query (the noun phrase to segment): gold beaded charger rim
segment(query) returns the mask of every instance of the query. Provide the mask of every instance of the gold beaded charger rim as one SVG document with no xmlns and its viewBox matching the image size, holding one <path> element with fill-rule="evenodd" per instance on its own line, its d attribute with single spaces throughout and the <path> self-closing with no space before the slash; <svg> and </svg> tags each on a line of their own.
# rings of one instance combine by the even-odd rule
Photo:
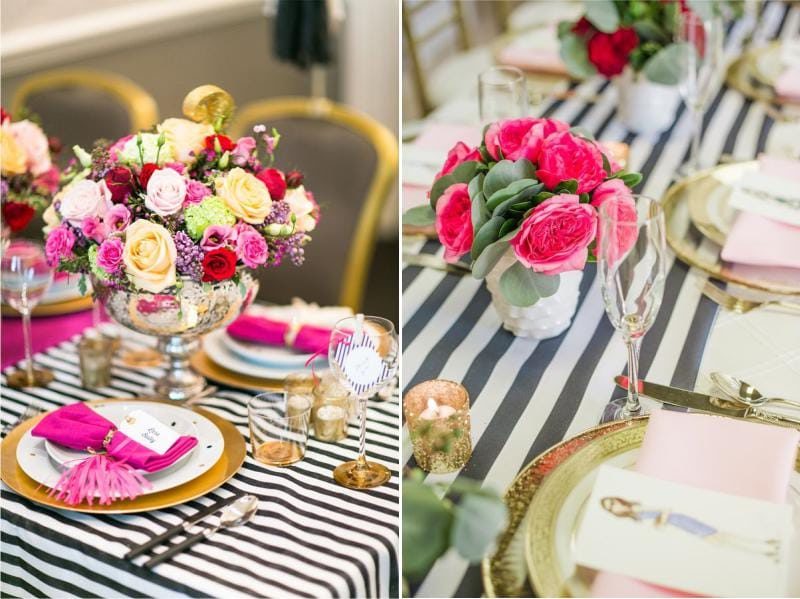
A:
<svg viewBox="0 0 800 599">
<path fill-rule="evenodd" d="M 198 498 L 218 488 L 238 472 L 246 457 L 246 444 L 244 438 L 232 423 L 210 411 L 194 406 L 194 411 L 209 419 L 221 432 L 224 442 L 224 451 L 215 465 L 203 474 L 177 487 L 160 492 L 141 496 L 131 500 L 118 500 L 109 505 L 69 505 L 48 495 L 49 489 L 30 478 L 17 463 L 16 457 L 17 447 L 22 437 L 47 414 L 42 414 L 20 424 L 10 431 L 0 445 L 0 479 L 18 494 L 38 504 L 69 511 L 86 513 L 127 514 L 168 508 Z M 132 398 L 117 398 L 87 401 L 87 405 L 120 401 L 130 402 Z M 172 401 L 147 398 L 148 401 L 156 401 L 176 405 Z"/>
<path fill-rule="evenodd" d="M 485 594 L 489 597 L 524 597 L 531 596 L 532 591 L 528 586 L 527 568 L 525 558 L 526 523 L 530 504 L 545 478 L 565 460 L 594 439 L 601 437 L 628 425 L 628 422 L 617 421 L 596 426 L 551 447 L 536 457 L 520 471 L 504 495 L 504 502 L 508 508 L 509 518 L 505 529 L 498 538 L 496 551 L 482 560 L 481 569 Z M 646 420 L 645 416 L 632 421 Z"/>
<path fill-rule="evenodd" d="M 34 317 L 59 316 L 91 309 L 93 301 L 91 295 L 87 295 L 62 301 L 36 305 L 30 314 Z M 18 312 L 6 304 L 2 304 L 0 313 L 4 316 L 19 316 Z"/>
<path fill-rule="evenodd" d="M 190 359 L 190 364 L 195 371 L 208 379 L 236 388 L 254 391 L 282 391 L 284 379 L 274 379 L 262 378 L 233 371 L 223 367 L 213 361 L 203 349 L 198 349 Z"/>
<path fill-rule="evenodd" d="M 235 109 L 235 105 L 232 95 L 216 85 L 207 84 L 196 87 L 187 94 L 183 100 L 182 111 L 186 117 L 198 123 L 221 124 L 230 119 Z"/>
<path fill-rule="evenodd" d="M 800 284 L 790 280 L 789 275 L 784 280 L 767 278 L 764 273 L 774 273 L 778 277 L 783 270 L 724 262 L 719 255 L 721 247 L 711 253 L 701 245 L 697 246 L 686 236 L 690 223 L 694 225 L 704 236 L 718 245 L 720 231 L 709 230 L 710 223 L 706 223 L 698 216 L 702 211 L 697 204 L 709 201 L 711 195 L 708 191 L 710 186 L 725 186 L 723 182 L 717 179 L 718 174 L 722 179 L 733 180 L 737 175 L 757 168 L 757 161 L 746 161 L 736 163 L 719 165 L 702 171 L 674 183 L 666 192 L 661 201 L 665 216 L 666 240 L 679 259 L 690 266 L 701 269 L 714 278 L 759 291 L 787 295 L 800 295 Z"/>
<path fill-rule="evenodd" d="M 772 81 L 758 67 L 758 61 L 765 54 L 775 51 L 776 46 L 780 46 L 781 42 L 777 41 L 765 46 L 749 49 L 730 64 L 726 74 L 726 82 L 728 86 L 738 91 L 748 98 L 773 104 L 782 105 L 799 105 L 798 100 L 778 96 L 774 90 Z"/>
</svg>

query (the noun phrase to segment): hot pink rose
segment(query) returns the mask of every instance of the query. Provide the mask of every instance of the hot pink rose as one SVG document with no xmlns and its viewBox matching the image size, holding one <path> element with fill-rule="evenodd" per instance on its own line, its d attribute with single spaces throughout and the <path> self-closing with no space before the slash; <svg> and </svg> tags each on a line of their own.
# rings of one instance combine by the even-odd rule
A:
<svg viewBox="0 0 800 599">
<path fill-rule="evenodd" d="M 122 231 L 131 223 L 131 211 L 123 204 L 115 204 L 109 209 L 104 218 L 104 222 L 109 231 Z"/>
<path fill-rule="evenodd" d="M 169 162 L 164 164 L 164 168 L 169 168 L 180 174 L 184 174 L 185 170 L 185 164 L 178 162 Z"/>
<path fill-rule="evenodd" d="M 26 168 L 35 176 L 41 175 L 47 172 L 52 166 L 48 139 L 40 127 L 27 119 L 15 122 L 7 126 L 16 143 L 23 149 L 26 156 Z"/>
<path fill-rule="evenodd" d="M 73 247 L 75 242 L 75 235 L 66 225 L 62 225 L 51 230 L 47 237 L 45 245 L 45 253 L 48 264 L 52 266 L 57 266 L 61 258 L 67 258 L 71 256 Z"/>
<path fill-rule="evenodd" d="M 542 118 L 520 118 L 499 121 L 490 125 L 485 136 L 485 142 L 488 153 L 496 160 L 500 160 L 502 152 L 502 158 L 515 161 L 524 158 L 534 162 L 538 160 L 541 147 L 544 140 L 555 133 L 569 130 L 569 125 L 561 120 Z"/>
<path fill-rule="evenodd" d="M 210 189 L 200 181 L 193 179 L 188 179 L 186 186 L 186 195 L 184 201 L 184 206 L 201 203 L 203 199 L 213 194 Z"/>
<path fill-rule="evenodd" d="M 236 234 L 232 227 L 225 225 L 210 225 L 204 230 L 202 238 L 200 242 L 200 246 L 203 250 L 208 251 L 231 245 L 235 242 Z"/>
<path fill-rule="evenodd" d="M 436 174 L 435 179 L 439 178 L 450 173 L 458 167 L 462 163 L 470 161 L 481 161 L 481 156 L 478 148 L 471 148 L 462 142 L 457 142 L 448 152 L 447 157 L 441 170 Z"/>
<path fill-rule="evenodd" d="M 437 201 L 436 210 L 435 228 L 439 239 L 445 248 L 445 260 L 452 262 L 470 250 L 473 242 L 473 231 L 471 219 L 471 203 L 467 183 L 454 184 L 447 188 Z"/>
<path fill-rule="evenodd" d="M 550 189 L 555 188 L 558 184 L 567 180 L 573 179 L 578 181 L 577 194 L 591 192 L 605 179 L 606 174 L 603 168 L 602 154 L 595 143 L 574 136 L 568 132 L 561 132 L 548 137 L 542 145 L 536 176 Z"/>
<path fill-rule="evenodd" d="M 266 242 L 261 234 L 251 226 L 243 224 L 237 225 L 236 250 L 237 257 L 249 268 L 255 268 L 265 263 L 268 257 L 268 248 Z"/>
<path fill-rule="evenodd" d="M 256 140 L 252 137 L 246 136 L 237 140 L 235 148 L 231 153 L 231 159 L 234 165 L 239 166 L 243 166 L 248 162 L 252 155 L 252 154 L 256 147 Z"/>
<path fill-rule="evenodd" d="M 122 260 L 124 248 L 123 242 L 119 238 L 113 237 L 102 242 L 98 249 L 96 258 L 97 264 L 105 271 L 110 274 L 114 274 L 118 272 L 122 264 Z"/>
<path fill-rule="evenodd" d="M 588 246 L 596 236 L 597 220 L 595 211 L 589 204 L 580 204 L 578 195 L 562 194 L 551 197 L 540 204 L 523 222 L 520 230 L 510 243 L 518 260 L 527 267 L 537 272 L 553 275 L 563 272 L 583 269 L 588 256 Z"/>
<path fill-rule="evenodd" d="M 85 218 L 81 224 L 81 231 L 86 237 L 99 243 L 104 239 L 108 232 L 107 228 L 103 221 L 99 218 L 94 216 Z"/>
</svg>

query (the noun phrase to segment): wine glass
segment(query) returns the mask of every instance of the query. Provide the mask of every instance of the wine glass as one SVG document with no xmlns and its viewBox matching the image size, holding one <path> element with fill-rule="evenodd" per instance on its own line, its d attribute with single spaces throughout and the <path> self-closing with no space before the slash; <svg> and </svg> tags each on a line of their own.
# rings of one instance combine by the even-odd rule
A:
<svg viewBox="0 0 800 599">
<path fill-rule="evenodd" d="M 654 322 L 662 300 L 666 269 L 666 250 L 664 213 L 658 201 L 645 196 L 634 196 L 633 204 L 622 201 L 607 201 L 599 207 L 598 248 L 598 267 L 601 283 L 601 290 L 606 312 L 614 328 L 621 333 L 628 349 L 628 397 L 610 401 L 603 414 L 601 422 L 630 418 L 644 413 L 638 396 L 638 348 L 643 337 Z"/>
<path fill-rule="evenodd" d="M 505 119 L 522 117 L 528 114 L 528 97 L 526 80 L 521 70 L 515 67 L 503 66 L 489 68 L 478 76 L 479 98 L 479 111 L 481 122 L 485 124 Z"/>
<path fill-rule="evenodd" d="M 367 399 L 391 381 L 397 372 L 398 360 L 398 341 L 394 326 L 391 322 L 383 318 L 360 314 L 339 321 L 332 332 L 329 345 L 329 361 L 335 374 L 345 388 L 356 396 L 360 421 L 359 455 L 357 459 L 339 465 L 334 471 L 334 479 L 343 486 L 359 489 L 377 487 L 388 481 L 391 476 L 390 471 L 383 465 L 367 462 L 365 452 Z"/>
<path fill-rule="evenodd" d="M 16 370 L 7 376 L 7 382 L 11 387 L 44 386 L 53 380 L 54 376 L 51 370 L 34 368 L 31 345 L 31 311 L 38 304 L 53 280 L 54 269 L 48 265 L 42 245 L 29 240 L 19 239 L 10 242 L 3 252 L 0 261 L 0 269 L 2 277 L 0 288 L 3 303 L 7 304 L 22 314 L 23 324 L 23 332 L 26 366 L 24 370 Z"/>
<path fill-rule="evenodd" d="M 677 62 L 681 72 L 679 89 L 692 118 L 693 126 L 690 159 L 681 169 L 681 174 L 688 176 L 699 170 L 699 154 L 702 132 L 704 113 L 714 88 L 714 79 L 717 75 L 722 61 L 724 28 L 720 17 L 705 19 L 693 11 L 684 12 L 678 11 L 674 33 L 675 42 L 684 46 L 686 50 L 683 59 Z"/>
</svg>

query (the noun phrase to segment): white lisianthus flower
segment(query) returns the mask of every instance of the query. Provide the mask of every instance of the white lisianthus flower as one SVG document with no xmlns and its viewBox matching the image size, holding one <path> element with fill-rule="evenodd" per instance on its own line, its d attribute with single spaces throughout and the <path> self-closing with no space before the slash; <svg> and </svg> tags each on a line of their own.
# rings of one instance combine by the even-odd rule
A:
<svg viewBox="0 0 800 599">
<path fill-rule="evenodd" d="M 160 166 L 167 162 L 173 161 L 174 159 L 171 146 L 166 143 L 161 147 L 160 154 L 158 150 L 158 144 L 159 134 L 147 133 L 141 134 L 143 161 L 145 163 L 156 163 Z M 119 152 L 119 159 L 122 163 L 141 165 L 141 161 L 138 144 L 137 145 L 138 136 L 135 136 L 128 140 Z M 158 155 L 158 162 L 155 161 Z"/>
</svg>

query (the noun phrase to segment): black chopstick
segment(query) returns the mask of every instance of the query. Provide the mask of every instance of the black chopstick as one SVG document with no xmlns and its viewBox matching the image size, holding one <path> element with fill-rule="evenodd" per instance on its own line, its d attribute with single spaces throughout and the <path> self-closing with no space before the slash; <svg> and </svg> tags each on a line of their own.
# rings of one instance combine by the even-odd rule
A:
<svg viewBox="0 0 800 599">
<path fill-rule="evenodd" d="M 232 495 L 232 496 L 222 500 L 198 512 L 183 522 L 171 528 L 140 545 L 130 550 L 124 557 L 124 559 L 131 559 L 151 550 L 177 534 L 188 531 L 188 529 L 207 517 L 215 513 L 236 500 L 240 496 Z"/>
</svg>

